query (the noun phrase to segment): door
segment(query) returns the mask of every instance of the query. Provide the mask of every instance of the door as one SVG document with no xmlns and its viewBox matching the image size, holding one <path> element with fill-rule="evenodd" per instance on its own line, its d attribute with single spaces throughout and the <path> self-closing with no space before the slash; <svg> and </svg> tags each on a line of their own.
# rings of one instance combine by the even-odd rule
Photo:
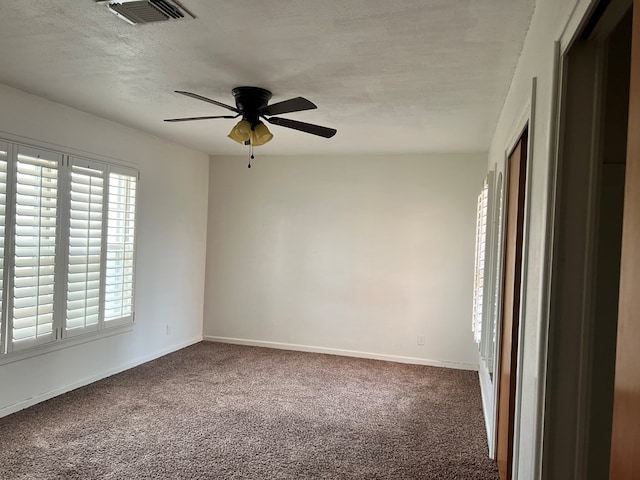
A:
<svg viewBox="0 0 640 480">
<path fill-rule="evenodd" d="M 615 480 L 640 478 L 640 0 L 634 0 L 630 94 L 625 192 L 623 224 L 618 326 L 611 457 L 610 479 Z"/>
<path fill-rule="evenodd" d="M 525 131 L 509 157 L 508 163 L 504 271 L 500 360 L 498 392 L 498 412 L 497 461 L 502 480 L 511 480 L 512 474 L 514 419 L 516 384 L 516 370 L 520 308 L 520 295 L 522 264 L 522 253 L 524 218 L 528 133 Z"/>
</svg>

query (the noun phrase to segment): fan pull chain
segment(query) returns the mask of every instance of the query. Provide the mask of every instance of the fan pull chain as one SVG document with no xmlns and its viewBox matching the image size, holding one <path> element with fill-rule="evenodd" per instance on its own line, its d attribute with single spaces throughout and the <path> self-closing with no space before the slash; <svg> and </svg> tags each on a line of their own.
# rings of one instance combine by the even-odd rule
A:
<svg viewBox="0 0 640 480">
<path fill-rule="evenodd" d="M 251 168 L 251 160 L 253 160 L 255 158 L 253 152 L 253 144 L 251 144 L 250 147 L 250 160 L 248 166 L 248 168 Z"/>
</svg>

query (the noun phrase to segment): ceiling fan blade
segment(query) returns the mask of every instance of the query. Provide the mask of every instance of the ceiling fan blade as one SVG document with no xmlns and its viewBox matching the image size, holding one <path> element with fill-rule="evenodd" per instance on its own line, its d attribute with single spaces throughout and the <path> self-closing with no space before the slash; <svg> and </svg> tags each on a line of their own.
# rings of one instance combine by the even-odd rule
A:
<svg viewBox="0 0 640 480">
<path fill-rule="evenodd" d="M 266 118 L 269 123 L 293 129 L 312 134 L 326 138 L 331 138 L 337 133 L 336 129 L 321 126 L 279 117 Z"/>
<path fill-rule="evenodd" d="M 314 103 L 302 97 L 297 97 L 264 107 L 259 114 L 272 115 L 277 115 L 287 113 L 316 109 L 317 107 Z"/>
<path fill-rule="evenodd" d="M 174 91 L 177 93 L 196 99 L 210 103 L 227 109 L 233 111 L 237 113 L 242 113 L 236 108 L 225 104 L 194 93 L 183 91 Z"/>
<path fill-rule="evenodd" d="M 238 117 L 241 115 L 237 114 L 239 115 L 231 116 L 232 115 L 224 116 L 208 116 L 192 117 L 176 118 L 166 119 L 163 121 L 168 122 L 180 122 L 197 120 L 220 119 L 233 119 Z"/>
</svg>

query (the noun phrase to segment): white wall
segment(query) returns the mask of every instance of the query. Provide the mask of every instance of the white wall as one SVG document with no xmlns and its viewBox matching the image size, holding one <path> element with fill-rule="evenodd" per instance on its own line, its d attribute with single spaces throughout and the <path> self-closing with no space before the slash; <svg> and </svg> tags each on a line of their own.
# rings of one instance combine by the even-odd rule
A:
<svg viewBox="0 0 640 480">
<path fill-rule="evenodd" d="M 486 154 L 458 155 L 306 157 L 259 157 L 248 171 L 246 157 L 211 157 L 204 338 L 373 357 L 465 368 L 477 368 L 477 349 L 472 339 L 471 322 L 476 201 L 486 170 Z M 417 335 L 425 335 L 425 346 L 417 345 Z"/>
<path fill-rule="evenodd" d="M 205 155 L 122 126 L 4 86 L 0 86 L 0 137 L 16 140 L 63 150 L 73 149 L 73 153 L 114 158 L 134 163 L 141 171 L 138 202 L 136 305 L 136 323 L 131 331 L 77 346 L 0 366 L 0 417 L 56 394 L 185 346 L 202 339 L 202 328 L 209 158 Z M 167 324 L 171 333 L 166 335 Z"/>
<path fill-rule="evenodd" d="M 539 445 L 536 440 L 536 427 L 539 411 L 538 395 L 545 381 L 540 375 L 540 352 L 544 338 L 541 322 L 545 314 L 543 277 L 545 261 L 547 213 L 550 159 L 550 148 L 552 141 L 553 95 L 557 87 L 554 83 L 554 63 L 555 42 L 560 39 L 578 2 L 577 0 L 538 0 L 523 50 L 490 147 L 488 165 L 491 169 L 496 163 L 500 166 L 504 165 L 505 152 L 509 147 L 517 124 L 531 99 L 532 78 L 537 77 L 537 94 L 534 106 L 535 120 L 532 126 L 532 150 L 529 193 L 530 211 L 528 230 L 529 240 L 528 257 L 524 273 L 526 285 L 524 301 L 524 316 L 520 322 L 523 329 L 522 360 L 519 366 L 522 383 L 519 395 L 521 399 L 520 414 L 520 424 L 516 426 L 516 443 L 518 447 L 516 478 L 520 480 L 534 478 L 536 455 L 539 450 Z"/>
</svg>

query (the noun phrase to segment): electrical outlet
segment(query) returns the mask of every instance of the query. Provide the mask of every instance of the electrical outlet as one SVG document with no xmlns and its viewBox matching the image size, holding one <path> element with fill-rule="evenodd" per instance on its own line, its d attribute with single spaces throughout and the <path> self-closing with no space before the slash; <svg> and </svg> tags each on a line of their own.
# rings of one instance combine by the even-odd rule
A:
<svg viewBox="0 0 640 480">
<path fill-rule="evenodd" d="M 419 334 L 417 337 L 417 344 L 421 346 L 424 346 L 425 344 L 425 335 L 423 334 Z"/>
</svg>

